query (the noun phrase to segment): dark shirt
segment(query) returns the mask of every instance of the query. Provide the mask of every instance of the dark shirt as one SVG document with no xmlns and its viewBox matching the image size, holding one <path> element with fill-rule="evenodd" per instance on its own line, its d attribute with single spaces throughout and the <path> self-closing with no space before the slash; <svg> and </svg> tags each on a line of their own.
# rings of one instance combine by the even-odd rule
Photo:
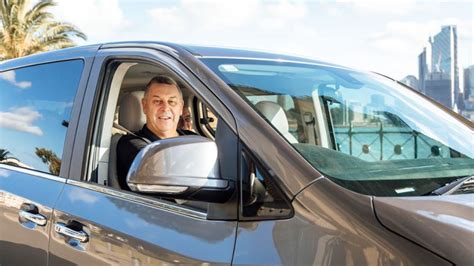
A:
<svg viewBox="0 0 474 266">
<path fill-rule="evenodd" d="M 117 144 L 117 169 L 118 181 L 121 188 L 125 190 L 130 190 L 127 184 L 126 179 L 127 174 L 132 163 L 137 154 L 141 151 L 140 150 L 150 143 L 161 139 L 148 129 L 145 124 L 141 130 L 135 133 L 135 135 L 130 134 L 122 136 L 119 140 Z M 185 135 L 195 135 L 197 134 L 191 131 L 178 129 L 177 131 L 180 136 Z"/>
</svg>

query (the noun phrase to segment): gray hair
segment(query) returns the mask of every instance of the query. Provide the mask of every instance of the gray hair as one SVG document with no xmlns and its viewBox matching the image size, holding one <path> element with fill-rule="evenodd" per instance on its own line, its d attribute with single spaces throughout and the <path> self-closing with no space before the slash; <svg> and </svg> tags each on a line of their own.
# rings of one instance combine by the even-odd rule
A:
<svg viewBox="0 0 474 266">
<path fill-rule="evenodd" d="M 146 88 L 144 93 L 144 97 L 145 99 L 147 95 L 150 87 L 154 84 L 161 84 L 174 85 L 177 89 L 181 97 L 181 100 L 184 101 L 182 92 L 177 82 L 172 78 L 168 76 L 162 75 L 158 75 L 160 76 L 156 76 L 151 79 L 146 86 Z"/>
</svg>

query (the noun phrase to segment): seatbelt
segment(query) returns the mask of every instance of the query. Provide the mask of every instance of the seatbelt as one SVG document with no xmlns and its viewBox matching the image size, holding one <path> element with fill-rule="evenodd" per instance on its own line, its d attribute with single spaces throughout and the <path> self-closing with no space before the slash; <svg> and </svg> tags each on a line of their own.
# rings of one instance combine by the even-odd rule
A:
<svg viewBox="0 0 474 266">
<path fill-rule="evenodd" d="M 148 144 L 149 144 L 152 142 L 148 139 L 138 135 L 124 127 L 114 122 L 113 125 L 113 127 L 125 132 L 128 134 L 129 134 L 141 139 Z"/>
</svg>

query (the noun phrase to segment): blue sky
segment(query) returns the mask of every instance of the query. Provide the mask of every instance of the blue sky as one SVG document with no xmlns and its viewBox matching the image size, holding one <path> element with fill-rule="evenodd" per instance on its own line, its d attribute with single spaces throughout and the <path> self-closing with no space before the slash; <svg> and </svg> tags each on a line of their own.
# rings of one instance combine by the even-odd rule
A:
<svg viewBox="0 0 474 266">
<path fill-rule="evenodd" d="M 47 172 L 48 168 L 35 154 L 35 148 L 45 148 L 54 152 L 61 158 L 67 128 L 62 125 L 62 120 L 69 120 L 72 105 L 83 65 L 82 61 L 78 60 L 40 66 L 34 69 L 28 68 L 0 73 L 0 88 L 2 88 L 2 97 L 0 97 L 0 129 L 0 148 L 8 150 L 11 156 L 16 158 L 26 165 Z"/>
<path fill-rule="evenodd" d="M 417 75 L 417 57 L 427 43 L 428 37 L 440 31 L 442 25 L 455 24 L 458 29 L 459 62 L 461 67 L 474 64 L 473 42 L 474 2 L 466 0 L 442 1 L 387 0 L 302 1 L 274 0 L 270 1 L 246 0 L 231 1 L 207 0 L 178 0 L 174 1 L 138 0 L 57 0 L 58 4 L 53 13 L 62 20 L 74 23 L 88 35 L 89 39 L 78 44 L 85 44 L 112 41 L 139 40 L 154 40 L 203 45 L 247 48 L 279 52 L 295 55 L 300 55 L 366 70 L 373 70 L 400 79 L 409 74 Z"/>
</svg>

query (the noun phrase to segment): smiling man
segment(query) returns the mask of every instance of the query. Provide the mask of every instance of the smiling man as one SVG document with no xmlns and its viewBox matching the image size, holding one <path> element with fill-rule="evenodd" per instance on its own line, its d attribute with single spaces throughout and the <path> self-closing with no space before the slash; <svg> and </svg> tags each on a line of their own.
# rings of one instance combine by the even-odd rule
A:
<svg viewBox="0 0 474 266">
<path fill-rule="evenodd" d="M 160 139 L 174 137 L 181 135 L 177 130 L 179 119 L 182 114 L 183 104 L 184 104 L 182 94 L 175 81 L 169 77 L 163 76 L 157 76 L 150 80 L 145 91 L 144 97 L 142 100 L 143 111 L 146 116 L 147 122 L 142 130 L 148 130 L 153 134 Z"/>
<path fill-rule="evenodd" d="M 135 157 L 143 147 L 152 142 L 162 139 L 181 136 L 182 135 L 195 135 L 194 132 L 177 128 L 183 108 L 184 103 L 182 93 L 176 81 L 167 76 L 155 76 L 148 83 L 145 90 L 144 96 L 141 102 L 143 111 L 146 116 L 146 123 L 141 130 L 132 134 L 126 135 L 120 138 L 117 145 L 117 169 L 119 182 L 121 189 L 130 190 L 126 182 L 126 177 L 129 169 Z"/>
</svg>

